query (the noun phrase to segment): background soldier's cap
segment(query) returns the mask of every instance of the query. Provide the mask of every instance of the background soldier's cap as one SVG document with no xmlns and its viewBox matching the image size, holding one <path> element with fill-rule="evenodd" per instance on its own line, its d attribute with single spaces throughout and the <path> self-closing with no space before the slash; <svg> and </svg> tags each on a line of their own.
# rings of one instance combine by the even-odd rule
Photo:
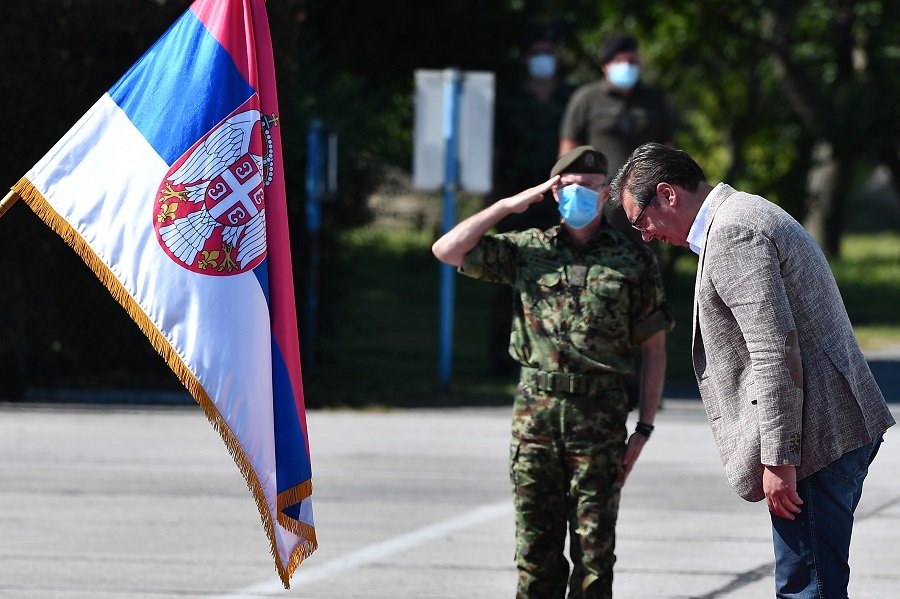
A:
<svg viewBox="0 0 900 599">
<path fill-rule="evenodd" d="M 527 53 L 534 44 L 541 43 L 545 44 L 558 45 L 561 37 L 561 33 L 558 27 L 550 25 L 534 26 L 527 31 L 523 37 L 521 46 L 523 51 Z"/>
<path fill-rule="evenodd" d="M 599 55 L 600 66 L 606 65 L 616 55 L 623 52 L 637 51 L 638 47 L 637 40 L 629 35 L 619 33 L 611 36 L 606 42 Z"/>
<path fill-rule="evenodd" d="M 557 175 L 567 173 L 591 173 L 608 174 L 608 166 L 606 157 L 590 145 L 583 145 L 573 149 L 559 157 L 559 158 L 552 168 L 550 174 L 551 178 Z"/>
</svg>

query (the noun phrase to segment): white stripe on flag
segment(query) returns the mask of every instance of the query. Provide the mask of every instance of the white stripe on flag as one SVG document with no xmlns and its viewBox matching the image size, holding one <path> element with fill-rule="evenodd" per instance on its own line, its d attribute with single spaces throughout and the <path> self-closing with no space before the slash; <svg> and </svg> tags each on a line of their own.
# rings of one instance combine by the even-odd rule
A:
<svg viewBox="0 0 900 599">
<path fill-rule="evenodd" d="M 153 225 L 158 209 L 156 191 L 169 168 L 109 95 L 105 94 L 26 176 L 52 207 L 86 241 L 196 377 L 241 446 L 264 491 L 276 533 L 283 540 L 281 560 L 286 564 L 297 537 L 276 523 L 276 469 L 273 426 L 272 394 L 271 330 L 268 305 L 258 279 L 252 272 L 226 277 L 208 276 L 188 271 L 166 255 L 157 240 Z M 241 349 L 223 352 L 222 347 Z"/>
</svg>

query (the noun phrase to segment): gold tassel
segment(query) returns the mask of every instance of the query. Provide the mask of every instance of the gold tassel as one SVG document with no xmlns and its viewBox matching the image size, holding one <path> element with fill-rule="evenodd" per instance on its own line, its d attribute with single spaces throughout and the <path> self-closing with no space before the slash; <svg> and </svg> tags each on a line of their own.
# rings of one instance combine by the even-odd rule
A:
<svg viewBox="0 0 900 599">
<path fill-rule="evenodd" d="M 294 505 L 311 496 L 312 492 L 312 481 L 308 480 L 288 490 L 278 494 L 277 501 L 278 510 L 281 511 L 293 505 Z"/>
<path fill-rule="evenodd" d="M 254 496 L 270 546 L 270 552 L 275 561 L 276 569 L 286 589 L 290 589 L 290 578 L 301 562 L 314 552 L 317 547 L 314 528 L 281 515 L 281 495 L 278 499 L 278 520 L 280 524 L 294 534 L 302 537 L 306 540 L 293 551 L 286 566 L 282 564 L 277 548 L 272 519 L 261 484 L 238 440 L 198 380 L 135 300 L 84 239 L 69 223 L 54 210 L 40 192 L 27 178 L 23 178 L 12 188 L 34 213 L 65 241 L 82 259 L 109 291 L 114 299 L 123 307 L 202 409 L 214 429 L 218 432 L 230 454 L 244 477 L 249 489 Z M 311 480 L 288 491 L 292 498 L 300 494 L 295 490 L 308 487 L 305 498 L 311 494 Z M 282 518 L 294 524 L 290 527 L 282 523 Z"/>
<path fill-rule="evenodd" d="M 300 484 L 277 495 L 277 521 L 284 528 L 296 535 L 309 540 L 315 543 L 315 532 L 314 528 L 305 523 L 290 517 L 284 513 L 285 509 L 298 503 L 310 497 L 312 493 L 312 480 L 307 480 Z"/>
</svg>

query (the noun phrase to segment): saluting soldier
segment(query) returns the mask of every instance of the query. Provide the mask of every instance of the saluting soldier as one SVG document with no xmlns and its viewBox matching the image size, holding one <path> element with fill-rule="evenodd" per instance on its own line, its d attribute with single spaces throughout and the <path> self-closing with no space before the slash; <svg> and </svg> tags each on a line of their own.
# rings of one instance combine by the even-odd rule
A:
<svg viewBox="0 0 900 599">
<path fill-rule="evenodd" d="M 665 335 L 673 326 L 654 253 L 603 222 L 602 207 L 609 197 L 607 159 L 592 146 L 580 146 L 559 157 L 546 182 L 498 201 L 456 225 L 433 245 L 434 256 L 468 276 L 513 287 L 514 311 L 509 353 L 522 367 L 514 399 L 510 467 L 516 513 L 518 598 L 564 598 L 568 583 L 570 598 L 612 597 L 615 531 L 621 488 L 651 434 L 662 391 L 666 361 Z M 497 234 L 487 234 L 504 216 L 525 211 L 547 193 L 551 191 L 563 220 L 558 226 Z M 641 351 L 639 420 L 634 434 L 627 436 L 626 423 L 629 406 L 623 380 L 633 371 L 633 348 Z M 574 567 L 570 575 L 564 551 L 567 526 L 570 536 L 569 557 Z"/>
</svg>

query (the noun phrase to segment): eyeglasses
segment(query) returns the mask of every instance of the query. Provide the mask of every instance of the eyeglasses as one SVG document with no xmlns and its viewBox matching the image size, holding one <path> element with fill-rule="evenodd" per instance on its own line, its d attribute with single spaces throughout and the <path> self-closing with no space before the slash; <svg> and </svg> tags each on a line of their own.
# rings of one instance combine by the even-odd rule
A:
<svg viewBox="0 0 900 599">
<path fill-rule="evenodd" d="M 641 226 L 637 224 L 642 217 L 646 209 L 655 201 L 655 197 L 650 196 L 646 201 L 641 207 L 641 208 L 637 215 L 634 219 L 628 219 L 631 226 L 635 229 L 643 232 L 647 230 L 646 228 Z"/>
</svg>

